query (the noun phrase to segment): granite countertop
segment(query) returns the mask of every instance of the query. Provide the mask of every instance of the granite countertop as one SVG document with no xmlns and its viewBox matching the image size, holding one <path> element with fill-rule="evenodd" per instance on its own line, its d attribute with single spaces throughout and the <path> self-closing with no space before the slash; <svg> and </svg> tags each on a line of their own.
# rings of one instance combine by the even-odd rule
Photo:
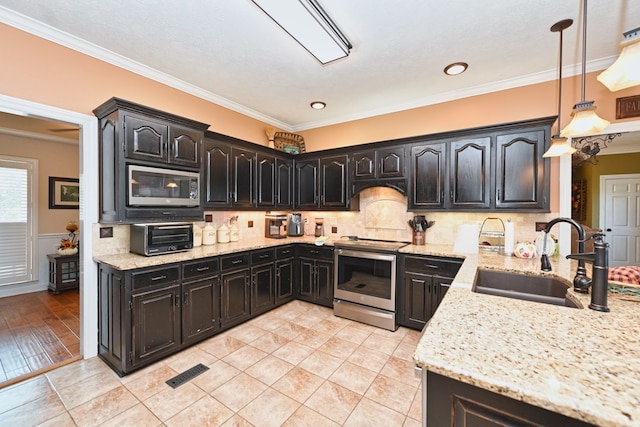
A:
<svg viewBox="0 0 640 427">
<path fill-rule="evenodd" d="M 235 253 L 243 251 L 262 249 L 296 243 L 303 243 L 314 244 L 316 238 L 313 236 L 302 236 L 300 237 L 290 237 L 278 239 L 274 238 L 266 238 L 244 239 L 237 242 L 221 243 L 217 243 L 213 245 L 203 245 L 184 252 L 179 252 L 162 255 L 146 256 L 130 253 L 112 254 L 108 255 L 94 256 L 92 260 L 120 270 L 129 270 L 139 268 L 149 267 L 178 262 L 194 260 L 204 258 Z M 324 244 L 330 246 L 334 245 L 331 239 Z"/>
<path fill-rule="evenodd" d="M 640 324 L 638 317 L 640 303 L 608 297 L 609 314 L 587 309 L 591 296 L 569 292 L 569 297 L 580 303 L 583 310 L 474 293 L 471 289 L 477 267 L 539 275 L 550 275 L 564 279 L 569 285 L 575 272 L 576 262 L 559 257 L 551 257 L 553 271 L 546 273 L 540 272 L 540 259 L 520 259 L 487 252 L 464 255 L 465 261 L 441 304 L 423 333 L 414 355 L 415 362 L 424 369 L 571 417 L 602 426 L 640 426 L 640 370 L 637 365 L 640 358 Z M 448 245 L 426 245 L 421 247 L 410 246 L 403 248 L 401 252 L 431 255 L 457 256 Z"/>
<path fill-rule="evenodd" d="M 640 426 L 640 370 L 637 365 L 640 354 L 640 324 L 638 317 L 640 303 L 609 297 L 608 305 L 612 312 L 603 313 L 587 309 L 591 296 L 569 292 L 569 297 L 584 308 L 576 309 L 475 293 L 470 291 L 478 267 L 536 275 L 550 275 L 564 280 L 570 285 L 577 263 L 560 257 L 551 257 L 553 271 L 541 272 L 539 259 L 521 259 L 488 252 L 465 254 L 454 252 L 451 245 L 426 244 L 421 246 L 409 245 L 400 249 L 400 253 L 463 258 L 464 262 L 451 287 L 423 333 L 414 355 L 415 364 L 425 369 L 458 380 L 540 407 L 601 426 Z M 126 270 L 297 243 L 314 243 L 315 236 L 303 236 L 280 239 L 260 238 L 198 247 L 186 252 L 148 257 L 128 253 L 93 257 L 96 261 L 121 270 Z M 331 238 L 324 245 L 332 246 L 336 238 Z"/>
</svg>

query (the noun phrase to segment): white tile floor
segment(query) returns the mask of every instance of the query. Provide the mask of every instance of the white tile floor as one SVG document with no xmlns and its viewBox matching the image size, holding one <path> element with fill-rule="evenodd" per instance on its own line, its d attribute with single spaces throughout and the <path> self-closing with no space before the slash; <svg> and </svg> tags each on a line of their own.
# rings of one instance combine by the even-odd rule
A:
<svg viewBox="0 0 640 427">
<path fill-rule="evenodd" d="M 411 358 L 420 332 L 403 328 L 391 332 L 333 316 L 331 309 L 299 301 L 294 301 L 123 378 L 119 377 L 98 358 L 79 361 L 7 388 L 0 390 L 0 425 L 5 426 L 255 426 L 421 426 L 420 383 Z M 207 365 L 209 370 L 176 389 L 170 388 L 165 381 L 199 363 Z"/>
</svg>

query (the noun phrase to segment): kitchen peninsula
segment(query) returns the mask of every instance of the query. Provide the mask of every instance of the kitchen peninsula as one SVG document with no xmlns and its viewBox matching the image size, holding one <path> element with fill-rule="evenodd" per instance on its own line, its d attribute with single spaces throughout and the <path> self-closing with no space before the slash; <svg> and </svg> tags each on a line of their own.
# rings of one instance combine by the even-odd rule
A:
<svg viewBox="0 0 640 427">
<path fill-rule="evenodd" d="M 569 292 L 569 297 L 579 302 L 583 308 L 577 309 L 480 294 L 471 291 L 477 268 L 482 267 L 535 275 L 541 274 L 539 259 L 528 260 L 488 253 L 467 256 L 449 291 L 425 330 L 414 355 L 414 360 L 423 370 L 423 378 L 430 373 L 490 391 L 503 396 L 598 426 L 637 426 L 640 422 L 640 372 L 636 367 L 640 348 L 640 324 L 637 319 L 639 304 L 609 297 L 610 314 L 587 309 L 591 296 Z M 554 256 L 552 275 L 566 279 L 568 284 L 575 272 L 575 263 Z M 408 246 L 401 251 L 439 255 L 452 255 L 448 246 L 429 245 L 422 247 Z M 423 390 L 428 390 L 428 385 L 423 383 Z M 428 411 L 423 410 L 423 416 L 428 417 Z"/>
</svg>

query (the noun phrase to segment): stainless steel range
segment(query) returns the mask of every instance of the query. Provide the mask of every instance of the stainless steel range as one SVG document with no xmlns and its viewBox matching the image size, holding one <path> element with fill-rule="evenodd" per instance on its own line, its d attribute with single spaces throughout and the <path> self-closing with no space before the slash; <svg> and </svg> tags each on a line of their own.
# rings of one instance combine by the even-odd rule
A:
<svg viewBox="0 0 640 427">
<path fill-rule="evenodd" d="M 352 238 L 348 240 L 339 240 L 334 243 L 335 249 L 334 304 L 334 315 L 394 331 L 397 329 L 396 310 L 396 259 L 398 250 L 409 243 L 367 239 Z"/>
</svg>

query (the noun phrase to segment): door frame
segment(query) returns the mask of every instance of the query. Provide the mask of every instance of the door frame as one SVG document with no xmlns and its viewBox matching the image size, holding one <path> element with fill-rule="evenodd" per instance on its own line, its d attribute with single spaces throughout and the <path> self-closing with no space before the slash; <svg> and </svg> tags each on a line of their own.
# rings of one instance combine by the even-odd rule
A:
<svg viewBox="0 0 640 427">
<path fill-rule="evenodd" d="M 559 186 L 559 216 L 571 218 L 571 199 L 572 177 L 572 167 L 571 156 L 560 156 Z M 640 120 L 633 121 L 614 123 L 610 125 L 605 129 L 605 133 L 618 133 L 640 131 Z M 571 238 L 570 227 L 561 227 L 559 235 L 560 252 L 563 256 L 570 253 L 571 243 Z M 568 143 L 572 143 L 571 138 Z"/>
<path fill-rule="evenodd" d="M 96 356 L 98 343 L 98 298 L 96 281 L 97 275 L 97 265 L 92 259 L 93 248 L 92 235 L 93 224 L 98 222 L 98 181 L 98 122 L 97 117 L 0 94 L 0 111 L 15 114 L 19 114 L 69 123 L 80 127 L 79 152 L 79 162 L 81 199 L 79 212 L 80 216 L 80 229 L 79 237 L 82 244 L 80 248 L 80 353 L 85 358 Z"/>
</svg>

